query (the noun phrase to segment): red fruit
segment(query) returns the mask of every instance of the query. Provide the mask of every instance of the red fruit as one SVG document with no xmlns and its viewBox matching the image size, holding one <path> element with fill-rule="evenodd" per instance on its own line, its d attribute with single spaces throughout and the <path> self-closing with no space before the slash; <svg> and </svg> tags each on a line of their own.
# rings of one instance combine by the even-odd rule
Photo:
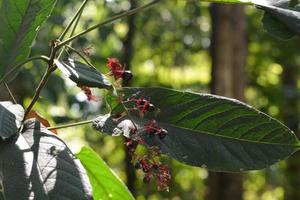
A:
<svg viewBox="0 0 300 200">
<path fill-rule="evenodd" d="M 158 127 L 158 125 L 155 120 L 152 120 L 152 121 L 144 125 L 144 131 L 149 134 L 151 135 L 155 134 L 153 135 L 158 135 L 160 139 L 162 139 L 167 135 L 168 131 L 162 128 Z"/>
<path fill-rule="evenodd" d="M 86 86 L 82 86 L 80 87 L 87 97 L 88 101 L 90 101 L 94 100 L 95 102 L 96 98 L 92 93 L 90 88 Z"/>
<path fill-rule="evenodd" d="M 141 169 L 141 166 L 139 162 L 135 163 L 134 167 L 136 168 L 134 169 Z"/>
<path fill-rule="evenodd" d="M 149 183 L 151 179 L 151 174 L 150 173 L 146 173 L 143 179 L 144 184 L 145 183 Z"/>
<path fill-rule="evenodd" d="M 157 173 L 156 177 L 158 184 L 158 188 L 159 190 L 163 190 L 168 189 L 171 179 L 170 170 L 169 172 L 169 167 L 166 165 L 159 165 L 158 169 L 158 173 Z"/>
<path fill-rule="evenodd" d="M 164 136 L 166 136 L 168 132 L 164 129 L 160 129 L 162 130 L 158 133 L 159 138 L 162 139 L 166 137 Z"/>
<path fill-rule="evenodd" d="M 138 144 L 137 142 L 131 139 L 127 138 L 125 142 L 125 144 L 129 152 L 133 153 L 136 149 Z"/>
<path fill-rule="evenodd" d="M 133 76 L 131 72 L 132 71 L 127 70 L 125 71 L 123 71 L 122 76 L 123 80 L 127 81 L 131 80 Z"/>
<path fill-rule="evenodd" d="M 159 166 L 158 164 L 154 164 L 152 165 L 153 169 L 158 170 Z"/>
<path fill-rule="evenodd" d="M 153 112 L 155 110 L 155 106 L 149 102 L 151 101 L 149 100 L 147 100 L 142 97 L 141 97 L 137 99 L 133 98 L 128 100 L 130 102 L 134 102 L 135 104 L 135 108 L 140 111 L 140 116 L 142 117 L 148 112 Z"/>
<path fill-rule="evenodd" d="M 145 173 L 149 172 L 149 171 L 151 168 L 151 164 L 148 163 L 145 159 L 141 159 L 140 162 L 139 162 L 144 173 L 145 171 Z"/>
<path fill-rule="evenodd" d="M 155 110 L 155 106 L 153 104 L 149 104 L 148 110 L 149 112 L 153 112 Z"/>
</svg>

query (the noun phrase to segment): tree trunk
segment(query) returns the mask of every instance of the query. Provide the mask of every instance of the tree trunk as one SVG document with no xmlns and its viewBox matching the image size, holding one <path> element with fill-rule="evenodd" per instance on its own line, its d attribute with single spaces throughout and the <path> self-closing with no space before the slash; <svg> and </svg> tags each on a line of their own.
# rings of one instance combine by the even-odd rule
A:
<svg viewBox="0 0 300 200">
<path fill-rule="evenodd" d="M 135 24 L 135 15 L 131 15 L 130 17 L 129 15 L 127 21 L 128 31 L 123 41 L 123 51 L 122 62 L 126 65 L 126 69 L 130 71 L 130 65 L 132 60 L 133 54 L 133 42 L 134 34 L 136 29 Z M 131 157 L 128 152 L 126 147 L 124 145 L 125 153 L 126 151 L 125 158 L 125 166 L 127 181 L 127 187 L 135 197 L 136 192 L 135 185 L 136 177 L 136 173 L 132 163 L 131 162 Z M 130 0 L 131 8 L 133 8 L 137 7 L 137 3 L 136 0 Z M 130 81 L 128 81 L 123 83 L 124 86 L 130 86 Z"/>
<path fill-rule="evenodd" d="M 285 102 L 283 108 L 283 115 L 285 123 L 290 129 L 294 130 L 299 139 L 300 136 L 298 128 L 299 120 L 297 114 L 297 86 L 297 79 L 296 66 L 292 67 L 293 66 L 284 66 L 283 76 L 282 79 L 283 83 L 284 91 Z M 299 200 L 300 198 L 300 152 L 298 151 L 292 156 L 288 159 L 287 164 L 286 172 L 287 184 L 285 184 L 286 192 L 285 196 L 286 196 L 285 200 Z"/>
<path fill-rule="evenodd" d="M 213 4 L 211 7 L 212 29 L 211 41 L 212 73 L 212 78 L 211 89 L 212 93 L 224 96 L 235 98 L 240 100 L 244 100 L 244 92 L 246 75 L 245 70 L 247 51 L 246 20 L 244 12 L 244 7 L 240 5 L 231 5 Z M 207 199 L 212 200 L 238 200 L 243 198 L 243 178 L 242 174 L 231 174 L 227 173 L 209 172 L 208 185 L 209 188 Z"/>
<path fill-rule="evenodd" d="M 294 131 L 298 138 L 300 137 L 300 133 L 298 124 L 300 123 L 299 114 L 298 104 L 299 92 L 297 89 L 298 68 L 296 58 L 297 60 L 298 53 L 293 54 L 291 51 L 289 55 L 288 49 L 290 48 L 288 44 L 281 46 L 281 49 L 288 51 L 282 53 L 282 57 L 279 63 L 283 63 L 282 86 L 284 102 L 281 109 L 282 109 L 283 113 L 284 122 L 290 129 Z M 300 152 L 298 151 L 287 160 L 286 176 L 287 182 L 285 185 L 285 200 L 300 200 Z M 299 45 L 299 39 L 294 43 Z"/>
</svg>

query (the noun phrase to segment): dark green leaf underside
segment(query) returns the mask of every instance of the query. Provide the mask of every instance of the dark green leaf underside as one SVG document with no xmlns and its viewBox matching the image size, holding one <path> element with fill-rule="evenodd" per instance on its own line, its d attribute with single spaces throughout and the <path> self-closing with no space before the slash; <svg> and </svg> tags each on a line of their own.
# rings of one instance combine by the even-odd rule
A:
<svg viewBox="0 0 300 200">
<path fill-rule="evenodd" d="M 87 147 L 83 147 L 80 152 L 76 155 L 81 161 L 87 171 L 89 177 L 93 188 L 94 194 L 93 192 L 94 199 L 105 199 L 126 200 L 130 200 L 134 199 L 130 193 L 125 185 L 111 170 L 104 161 L 100 158 L 98 154 L 91 149 Z"/>
<path fill-rule="evenodd" d="M 5 102 L 0 102 L 0 138 L 2 139 L 6 139 L 16 134 L 21 125 L 24 115 L 24 110 L 22 106 L 17 104 L 13 104 L 12 102 L 4 101 Z"/>
<path fill-rule="evenodd" d="M 2 175 L 2 182 L 5 199 L 72 199 L 85 200 L 92 199 L 92 190 L 88 178 L 84 169 L 79 160 L 75 158 L 63 141 L 62 141 L 40 124 L 39 122 L 31 120 L 25 121 L 24 130 L 22 134 L 12 140 L 1 142 L 0 149 L 0 171 Z"/>
<path fill-rule="evenodd" d="M 290 0 L 286 0 L 276 1 L 269 0 L 265 2 L 263 1 L 259 2 L 259 1 L 255 2 L 258 8 L 259 8 L 265 11 L 265 14 L 263 19 L 263 23 L 266 30 L 271 34 L 279 38 L 284 39 L 288 39 L 296 35 L 300 35 L 300 20 L 299 3 L 290 8 Z"/>
<path fill-rule="evenodd" d="M 141 97 L 150 98 L 152 103 L 161 111 L 155 114 L 147 114 L 143 120 L 136 118 L 134 120 L 145 122 L 154 119 L 164 128 L 168 130 L 169 134 L 165 139 L 149 138 L 148 142 L 152 144 L 159 145 L 164 152 L 185 163 L 198 166 L 207 166 L 210 170 L 225 171 L 235 171 L 257 169 L 263 168 L 278 161 L 287 157 L 299 148 L 299 142 L 292 131 L 278 121 L 239 101 L 218 96 L 177 91 L 163 88 L 124 88 L 125 99 L 129 97 Z M 130 114 L 137 116 L 134 112 Z"/>
<path fill-rule="evenodd" d="M 0 6 L 1 6 L 0 11 L 0 54 L 0 78 L 10 69 L 16 64 L 21 62 L 26 59 L 30 51 L 30 47 L 36 36 L 39 27 L 45 20 L 50 14 L 55 4 L 56 0 L 2 0 Z"/>
<path fill-rule="evenodd" d="M 112 85 L 111 84 L 105 75 L 102 74 L 95 69 L 91 67 L 79 62 L 72 59 L 67 59 L 69 60 L 63 61 L 55 60 L 55 63 L 62 72 L 64 74 L 71 80 L 77 84 L 79 86 L 96 87 L 101 88 L 112 89 Z"/>
</svg>

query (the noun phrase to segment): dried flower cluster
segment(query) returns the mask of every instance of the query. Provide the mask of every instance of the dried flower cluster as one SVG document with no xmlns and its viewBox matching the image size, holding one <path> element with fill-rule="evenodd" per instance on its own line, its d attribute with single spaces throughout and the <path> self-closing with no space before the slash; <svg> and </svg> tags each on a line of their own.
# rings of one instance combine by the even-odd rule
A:
<svg viewBox="0 0 300 200">
<path fill-rule="evenodd" d="M 125 94 L 121 92 L 122 90 L 118 90 L 118 94 L 116 97 L 117 101 L 121 103 L 124 106 L 125 112 L 116 114 L 112 119 L 113 123 L 117 123 L 117 126 L 112 130 L 112 135 L 117 136 L 122 134 L 125 138 L 124 144 L 132 158 L 132 162 L 136 169 L 140 170 L 144 173 L 143 178 L 144 183 L 148 183 L 152 180 L 156 180 L 158 188 L 158 190 L 168 190 L 171 179 L 170 171 L 168 166 L 160 162 L 160 158 L 161 154 L 160 149 L 156 146 L 151 146 L 145 142 L 144 137 L 158 137 L 161 141 L 167 136 L 168 132 L 160 126 L 155 120 L 151 120 L 144 124 L 138 126 L 131 118 L 131 111 L 138 111 L 140 118 L 144 118 L 147 114 L 155 111 L 156 109 L 154 105 L 150 102 L 150 98 L 138 97 L 131 97 L 125 100 L 124 101 Z M 122 66 L 116 58 L 108 58 L 107 66 L 110 71 L 108 75 L 112 76 L 115 80 L 115 87 L 122 89 L 122 86 L 119 81 L 122 80 L 129 80 L 132 76 L 131 72 L 125 70 L 125 66 Z M 109 117 L 110 116 L 102 118 L 101 116 L 99 120 L 95 120 L 93 125 L 96 130 L 103 131 L 104 124 Z M 89 100 L 93 100 L 94 98 L 89 87 L 80 87 L 85 93 Z M 141 152 L 137 151 L 139 145 L 145 147 L 146 151 Z M 124 117 L 129 119 L 123 119 Z"/>
<path fill-rule="evenodd" d="M 110 69 L 110 72 L 108 74 L 109 76 L 113 76 L 116 81 L 120 80 L 121 79 L 127 81 L 128 81 L 132 78 L 132 74 L 131 71 L 127 70 L 125 70 L 126 67 L 121 65 L 118 59 L 114 58 L 108 58 L 108 61 L 106 66 Z M 96 99 L 95 97 L 92 93 L 90 88 L 86 86 L 82 86 L 80 87 L 87 97 L 88 101 L 95 101 Z M 82 50 L 86 56 L 90 56 L 90 51 L 91 47 L 87 48 Z M 145 110 L 140 112 L 145 113 Z M 145 107 L 149 106 L 147 105 L 145 105 Z"/>
<path fill-rule="evenodd" d="M 135 105 L 134 109 L 135 109 L 139 111 L 140 117 L 144 117 L 144 115 L 148 112 L 153 112 L 155 109 L 154 105 L 150 103 L 150 99 L 147 100 L 142 97 L 141 97 L 137 99 L 133 98 L 131 98 L 126 102 L 133 102 Z"/>
<path fill-rule="evenodd" d="M 141 130 L 137 130 L 136 127 L 131 127 L 130 132 L 129 138 L 126 138 L 125 144 L 127 148 L 129 153 L 132 157 L 132 161 L 136 169 L 139 169 L 143 171 L 144 175 L 143 179 L 144 183 L 149 183 L 152 179 L 156 180 L 158 186 L 158 190 L 168 190 L 171 178 L 170 171 L 168 166 L 163 164 L 159 161 L 160 153 L 161 155 L 159 148 L 152 146 L 147 146 L 144 140 L 141 136 L 143 135 L 152 137 L 157 136 L 161 139 L 164 139 L 168 132 L 165 129 L 161 128 L 155 120 L 151 120 L 142 127 Z M 143 96 L 139 98 L 130 98 L 125 102 L 132 102 L 134 105 L 134 110 L 138 110 L 141 118 L 145 116 L 148 112 L 152 112 L 155 110 L 155 106 L 150 102 L 150 99 L 146 100 Z M 136 152 L 138 145 L 144 145 L 148 150 L 148 155 L 138 155 Z"/>
<path fill-rule="evenodd" d="M 124 68 L 126 67 L 124 66 L 122 66 L 119 61 L 118 59 L 114 58 L 108 58 L 108 61 L 107 66 L 110 70 L 109 75 L 114 77 L 115 81 L 116 80 L 122 79 L 127 81 L 131 79 L 132 77 L 132 73 Z"/>
</svg>

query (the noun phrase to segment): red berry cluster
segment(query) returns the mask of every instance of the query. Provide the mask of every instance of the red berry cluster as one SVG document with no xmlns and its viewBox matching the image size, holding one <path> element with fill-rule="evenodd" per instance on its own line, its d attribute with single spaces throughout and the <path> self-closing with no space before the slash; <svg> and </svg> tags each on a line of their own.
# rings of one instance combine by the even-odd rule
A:
<svg viewBox="0 0 300 200">
<path fill-rule="evenodd" d="M 141 159 L 135 164 L 135 168 L 138 169 L 143 169 L 141 170 L 145 173 L 143 179 L 144 183 L 148 183 L 150 182 L 152 178 L 156 178 L 156 180 L 158 184 L 158 189 L 161 190 L 168 190 L 168 187 L 170 183 L 171 177 L 169 167 L 166 165 L 158 163 L 153 163 L 149 160 L 151 159 L 144 158 L 142 159 Z"/>
<path fill-rule="evenodd" d="M 132 154 L 130 155 L 134 154 L 135 151 L 138 145 L 138 142 L 130 138 L 126 138 L 124 143 L 128 150 L 129 154 Z"/>
<path fill-rule="evenodd" d="M 160 190 L 164 190 L 166 189 L 167 191 L 170 183 L 171 177 L 170 171 L 168 166 L 162 164 L 158 166 L 158 172 L 156 176 L 156 177 L 158 184 L 158 189 Z"/>
<path fill-rule="evenodd" d="M 84 92 L 87 97 L 88 101 L 95 101 L 96 99 L 96 98 L 92 93 L 90 88 L 86 86 L 82 86 L 80 87 L 83 92 Z"/>
<path fill-rule="evenodd" d="M 109 75 L 114 77 L 115 81 L 116 80 L 122 79 L 128 81 L 132 78 L 132 73 L 130 71 L 126 70 L 125 71 L 125 66 L 123 66 L 120 64 L 118 59 L 114 58 L 108 58 L 108 61 L 107 66 L 110 70 Z"/>
<path fill-rule="evenodd" d="M 144 125 L 144 130 L 147 134 L 151 135 L 155 135 L 159 136 L 160 139 L 163 139 L 167 134 L 168 133 L 167 130 L 164 129 L 159 127 L 156 121 L 154 120 L 152 120 L 152 121 Z"/>
<path fill-rule="evenodd" d="M 138 145 L 139 144 L 144 145 L 145 143 L 143 139 L 138 135 L 140 134 L 137 134 L 137 130 L 134 128 L 133 127 L 130 131 L 130 138 L 126 138 L 126 139 L 124 143 L 127 148 L 129 153 L 131 156 L 135 156 L 135 151 Z"/>
<path fill-rule="evenodd" d="M 135 169 L 141 169 L 144 173 L 144 177 L 143 179 L 144 183 L 149 183 L 154 177 L 158 186 L 158 190 L 167 190 L 170 183 L 171 178 L 170 171 L 167 165 L 164 165 L 159 162 L 160 151 L 158 147 L 154 146 L 147 147 L 148 151 L 148 155 L 137 155 L 136 150 L 138 145 L 145 145 L 143 138 L 138 134 L 137 130 L 133 128 L 130 132 L 130 137 L 126 139 L 124 143 L 127 148 L 129 153 L 132 157 L 132 162 L 135 163 Z M 147 134 L 158 135 L 162 139 L 166 136 L 167 131 L 159 127 L 158 126 L 155 120 L 154 120 L 149 123 L 145 125 L 144 130 Z"/>
</svg>

